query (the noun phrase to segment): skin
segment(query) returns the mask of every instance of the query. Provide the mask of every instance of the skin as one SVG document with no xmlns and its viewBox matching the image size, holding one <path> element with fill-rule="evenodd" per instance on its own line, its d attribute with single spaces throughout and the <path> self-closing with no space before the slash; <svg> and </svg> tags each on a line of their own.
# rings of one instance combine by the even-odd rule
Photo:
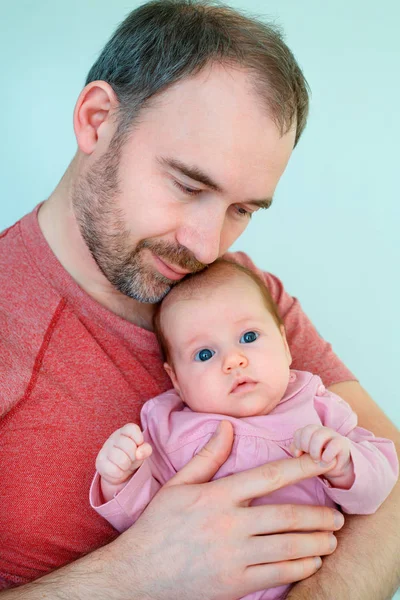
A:
<svg viewBox="0 0 400 600">
<path fill-rule="evenodd" d="M 279 328 L 269 312 L 255 283 L 245 276 L 228 276 L 226 283 L 217 286 L 214 282 L 188 299 L 178 298 L 162 306 L 161 325 L 171 348 L 171 364 L 164 365 L 176 390 L 186 404 L 195 412 L 210 412 L 230 415 L 238 418 L 268 414 L 281 400 L 289 383 L 291 357 L 283 327 Z M 239 377 L 248 377 L 254 382 L 232 389 Z M 243 337 L 248 331 L 259 336 L 249 344 Z M 201 362 L 199 354 L 205 351 L 213 356 Z M 189 315 L 196 315 L 195 320 Z"/>
<path fill-rule="evenodd" d="M 295 130 L 282 135 L 253 90 L 247 73 L 215 65 L 173 86 L 158 98 L 154 106 L 141 112 L 139 123 L 122 148 L 116 166 L 111 145 L 116 129 L 115 116 L 117 100 L 110 86 L 103 82 L 90 83 L 83 91 L 76 106 L 74 121 L 79 150 L 60 185 L 39 212 L 39 223 L 46 239 L 63 266 L 87 292 L 107 308 L 149 330 L 154 306 L 138 301 L 136 297 L 162 298 L 174 281 L 165 276 L 166 269 L 158 259 L 163 258 L 183 275 L 190 271 L 195 271 L 212 262 L 227 250 L 249 224 L 250 215 L 259 208 L 253 201 L 270 201 L 294 146 Z M 130 268 L 138 267 L 141 274 L 135 290 L 129 289 L 130 297 L 116 288 L 105 275 L 120 270 L 122 253 L 127 280 L 131 278 Z M 200 169 L 218 186 L 219 192 L 189 177 L 165 162 L 166 158 Z M 96 258 L 90 251 L 82 231 L 96 232 L 100 240 Z M 90 229 L 82 222 L 85 211 L 89 215 Z M 151 245 L 141 249 L 144 243 Z"/>
<path fill-rule="evenodd" d="M 216 413 L 239 418 L 268 415 L 282 399 L 288 386 L 292 359 L 283 327 L 278 325 L 268 310 L 258 287 L 248 276 L 225 270 L 225 282 L 217 284 L 213 276 L 189 297 L 173 293 L 164 301 L 161 311 L 161 326 L 170 348 L 172 362 L 163 364 L 183 402 L 196 412 Z M 151 446 L 144 442 L 143 433 L 137 425 L 130 423 L 113 433 L 98 454 L 96 468 L 101 477 L 101 488 L 105 502 L 111 500 L 127 483 L 132 475 L 152 452 Z M 354 481 L 354 469 L 350 453 L 350 441 L 330 428 L 316 425 L 310 425 L 295 431 L 291 450 L 295 457 L 307 452 L 314 461 L 330 464 L 335 460 L 337 464 L 325 477 L 335 487 L 349 489 Z M 249 382 L 241 382 L 244 377 Z M 196 315 L 195 321 L 190 315 Z"/>
<path fill-rule="evenodd" d="M 324 559 L 322 568 L 311 579 L 297 583 L 287 596 L 287 600 L 308 600 L 313 597 L 322 600 L 337 600 L 337 598 L 350 598 L 354 600 L 387 600 L 393 596 L 400 584 L 400 537 L 398 533 L 400 526 L 400 485 L 399 481 L 377 513 L 367 516 L 347 515 L 345 525 L 338 535 L 338 547 L 334 555 Z M 357 382 L 344 382 L 332 385 L 329 389 L 340 396 L 349 403 L 357 414 L 359 425 L 374 432 L 376 436 L 393 439 L 400 459 L 400 433 L 363 387 Z"/>
<path fill-rule="evenodd" d="M 135 599 L 226 599 L 282 583 L 302 580 L 317 571 L 319 565 L 312 558 L 332 552 L 332 532 L 341 527 L 343 518 L 336 513 L 338 524 L 334 524 L 335 511 L 320 507 L 288 506 L 262 506 L 256 516 L 237 497 L 239 492 L 248 498 L 326 471 L 305 455 L 295 459 L 283 461 L 218 482 L 207 483 L 226 459 L 232 446 L 232 429 L 225 422 L 218 435 L 160 491 L 134 526 L 112 543 L 26 586 L 2 592 L 1 598 L 58 599 L 76 600 L 91 597 L 123 600 L 135 593 Z M 153 160 L 144 173 L 157 176 L 157 185 L 141 171 L 141 155 L 135 154 L 139 139 L 131 137 L 121 154 L 121 190 L 119 197 L 126 226 L 131 230 L 133 251 L 137 242 L 150 237 L 184 245 L 203 263 L 211 262 L 240 234 L 244 225 L 231 228 L 231 207 L 251 198 L 264 198 L 272 195 L 293 147 L 294 132 L 282 136 L 244 84 L 247 79 L 238 69 L 208 73 L 205 81 L 185 80 L 179 83 L 179 92 L 154 108 L 153 112 L 134 132 L 135 136 L 147 126 L 147 135 L 140 136 L 140 148 L 145 152 L 149 143 L 153 151 Z M 84 88 L 75 107 L 74 122 L 78 151 L 59 185 L 39 211 L 39 224 L 48 243 L 62 265 L 88 294 L 111 311 L 144 327 L 150 328 L 153 305 L 138 302 L 115 289 L 100 270 L 83 239 L 72 204 L 73 193 L 78 182 L 107 151 L 115 131 L 116 96 L 105 82 L 95 82 Z M 377 590 L 377 581 L 384 579 L 374 596 L 365 595 L 363 599 L 384 600 L 395 579 L 395 557 L 399 555 L 398 536 L 387 537 L 383 543 L 380 531 L 394 531 L 399 514 L 398 493 L 393 503 L 387 501 L 377 514 L 367 518 L 370 525 L 348 528 L 341 539 L 340 562 L 333 559 L 332 565 L 350 568 L 356 555 L 364 556 L 362 574 L 364 588 Z M 204 203 L 197 197 L 177 197 L 168 204 L 167 225 L 158 231 L 166 186 L 179 174 L 156 169 L 155 154 L 157 144 L 167 144 L 170 135 L 175 143 L 168 149 L 189 163 L 198 158 L 197 167 L 207 170 L 222 183 L 223 193 L 205 192 Z M 352 383 L 341 384 L 339 393 L 360 416 L 360 425 L 374 430 L 376 434 L 398 440 L 398 433 L 360 386 Z M 342 597 L 343 583 L 328 572 L 308 588 L 295 587 L 299 596 L 310 598 L 321 585 L 336 599 Z M 262 543 L 270 554 L 279 553 L 281 560 L 249 569 L 254 548 Z M 172 558 L 183 553 L 197 566 L 191 578 Z M 348 577 L 347 597 L 354 598 L 360 582 Z M 294 538 L 289 533 L 300 530 L 307 536 Z M 199 530 L 204 531 L 204 537 L 193 545 Z M 384 551 L 386 561 L 384 570 L 379 561 Z M 152 195 L 163 184 L 162 197 Z M 138 194 L 147 179 L 146 194 Z M 198 181 L 184 180 L 195 187 Z M 227 524 L 232 536 L 225 536 Z M 224 564 L 224 573 L 216 566 Z"/>
</svg>

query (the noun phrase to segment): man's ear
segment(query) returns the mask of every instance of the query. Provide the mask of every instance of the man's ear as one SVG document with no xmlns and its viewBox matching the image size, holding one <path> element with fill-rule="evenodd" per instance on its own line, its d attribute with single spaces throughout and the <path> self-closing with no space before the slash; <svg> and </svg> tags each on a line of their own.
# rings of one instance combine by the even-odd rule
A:
<svg viewBox="0 0 400 600">
<path fill-rule="evenodd" d="M 290 366 L 292 362 L 292 358 L 289 346 L 287 341 L 285 329 L 283 325 L 281 325 L 280 328 L 281 334 L 282 336 L 285 349 L 285 351 L 288 361 L 289 366 Z"/>
<path fill-rule="evenodd" d="M 78 99 L 75 107 L 73 121 L 75 133 L 79 149 L 85 154 L 91 154 L 94 150 L 101 136 L 105 135 L 111 138 L 115 128 L 115 123 L 113 119 L 118 104 L 118 100 L 114 91 L 110 85 L 103 81 L 95 81 L 88 84 L 82 91 Z"/>
<path fill-rule="evenodd" d="M 174 388 L 177 393 L 181 396 L 181 394 L 178 382 L 174 371 L 172 367 L 166 362 L 163 364 L 164 368 L 171 380 Z"/>
</svg>

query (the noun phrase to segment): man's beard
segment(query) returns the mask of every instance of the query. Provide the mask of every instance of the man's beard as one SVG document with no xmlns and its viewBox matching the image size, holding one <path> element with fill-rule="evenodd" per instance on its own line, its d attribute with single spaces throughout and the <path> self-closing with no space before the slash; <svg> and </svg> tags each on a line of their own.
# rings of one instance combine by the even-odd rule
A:
<svg viewBox="0 0 400 600">
<path fill-rule="evenodd" d="M 203 270 L 206 265 L 197 261 L 193 254 L 183 246 L 175 246 L 164 241 L 150 238 L 141 240 L 134 248 L 131 244 L 129 230 L 125 227 L 123 211 L 118 206 L 119 183 L 118 178 L 118 169 L 121 147 L 112 143 L 107 152 L 79 179 L 74 187 L 72 197 L 73 208 L 81 234 L 97 265 L 109 282 L 121 293 L 140 302 L 147 303 L 156 303 L 162 300 L 176 282 L 164 277 L 144 261 L 145 248 L 164 259 L 170 264 L 193 273 Z"/>
</svg>

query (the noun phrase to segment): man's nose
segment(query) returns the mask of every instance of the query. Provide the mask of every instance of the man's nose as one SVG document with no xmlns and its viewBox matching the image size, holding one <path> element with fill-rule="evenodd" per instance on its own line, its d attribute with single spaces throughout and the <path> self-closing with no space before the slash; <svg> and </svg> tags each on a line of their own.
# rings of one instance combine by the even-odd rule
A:
<svg viewBox="0 0 400 600">
<path fill-rule="evenodd" d="M 239 368 L 246 368 L 248 365 L 248 361 L 247 357 L 243 354 L 239 352 L 232 352 L 227 355 L 224 360 L 223 365 L 223 373 L 229 373 Z"/>
<path fill-rule="evenodd" d="M 221 237 L 224 224 L 224 215 L 215 214 L 211 215 L 199 215 L 198 212 L 196 218 L 193 219 L 192 223 L 185 223 L 179 231 L 177 235 L 177 241 L 183 246 L 190 250 L 198 261 L 204 264 L 210 264 L 216 260 L 221 254 Z"/>
</svg>

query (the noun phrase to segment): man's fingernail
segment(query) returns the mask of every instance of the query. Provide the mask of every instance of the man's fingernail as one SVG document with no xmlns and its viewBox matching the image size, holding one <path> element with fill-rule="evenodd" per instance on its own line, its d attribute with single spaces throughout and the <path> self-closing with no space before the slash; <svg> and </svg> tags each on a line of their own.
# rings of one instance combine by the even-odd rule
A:
<svg viewBox="0 0 400 600">
<path fill-rule="evenodd" d="M 319 569 L 322 565 L 322 561 L 320 557 L 314 557 L 314 559 L 317 569 Z"/>
<path fill-rule="evenodd" d="M 341 513 L 336 511 L 334 517 L 334 523 L 335 527 L 339 528 L 343 526 L 344 522 L 344 518 L 342 514 Z"/>
<path fill-rule="evenodd" d="M 336 549 L 337 545 L 337 542 L 336 537 L 332 534 L 331 533 L 330 540 L 330 548 L 332 551 Z"/>
</svg>

